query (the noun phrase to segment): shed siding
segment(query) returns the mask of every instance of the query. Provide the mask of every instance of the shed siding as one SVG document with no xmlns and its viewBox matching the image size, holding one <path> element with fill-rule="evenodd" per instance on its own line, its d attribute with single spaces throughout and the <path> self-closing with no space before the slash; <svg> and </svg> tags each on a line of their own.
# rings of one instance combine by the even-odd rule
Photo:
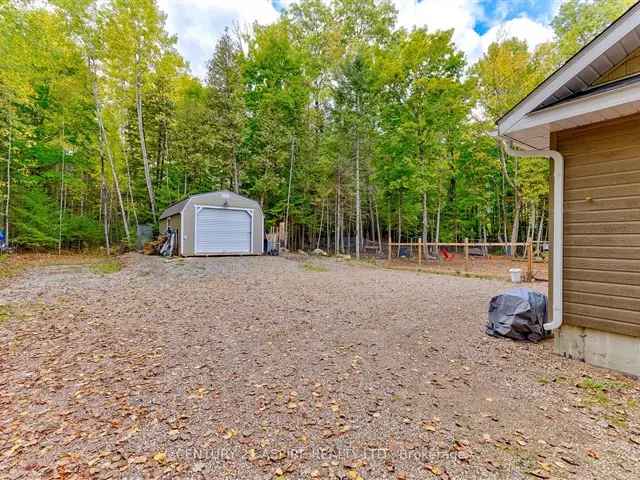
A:
<svg viewBox="0 0 640 480">
<path fill-rule="evenodd" d="M 184 242 L 182 255 L 186 256 L 192 256 L 196 255 L 195 246 L 195 210 L 197 205 L 206 206 L 223 206 L 225 201 L 220 192 L 213 192 L 211 193 L 198 195 L 191 197 L 184 207 L 182 212 L 183 218 L 183 228 L 182 241 Z M 228 207 L 249 209 L 253 212 L 253 250 L 251 254 L 261 254 L 263 248 L 264 222 L 262 210 L 256 202 L 247 198 L 231 193 L 228 202 Z"/>
<path fill-rule="evenodd" d="M 640 337 L 640 114 L 623 118 L 559 132 L 553 134 L 552 145 L 565 156 L 564 247 L 564 323 Z"/>
</svg>

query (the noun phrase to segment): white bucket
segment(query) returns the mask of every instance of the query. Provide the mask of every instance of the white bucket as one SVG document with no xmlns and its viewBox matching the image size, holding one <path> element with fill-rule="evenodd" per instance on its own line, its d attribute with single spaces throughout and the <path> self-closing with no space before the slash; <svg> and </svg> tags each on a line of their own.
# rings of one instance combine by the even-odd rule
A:
<svg viewBox="0 0 640 480">
<path fill-rule="evenodd" d="M 521 283 L 522 281 L 522 269 L 518 268 L 513 268 L 508 271 L 511 275 L 511 279 L 512 283 L 517 284 Z"/>
</svg>

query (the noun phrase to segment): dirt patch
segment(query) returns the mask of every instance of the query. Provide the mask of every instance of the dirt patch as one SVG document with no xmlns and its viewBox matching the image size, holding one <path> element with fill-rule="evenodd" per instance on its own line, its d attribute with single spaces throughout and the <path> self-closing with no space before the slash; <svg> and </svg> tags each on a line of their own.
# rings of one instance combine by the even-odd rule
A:
<svg viewBox="0 0 640 480">
<path fill-rule="evenodd" d="M 366 267 L 331 259 L 270 257 L 167 259 L 130 254 L 122 257 L 122 270 L 103 275 L 86 266 L 50 267 L 29 271 L 14 280 L 0 294 L 0 303 L 9 305 L 9 318 L 0 324 L 0 408 L 0 478 L 111 478 L 268 479 L 327 478 L 376 479 L 476 478 L 499 479 L 542 478 L 639 478 L 639 385 L 635 381 L 553 355 L 551 342 L 524 345 L 485 336 L 484 328 L 488 298 L 510 286 L 506 282 L 431 275 Z M 11 314 L 22 301 L 27 307 L 19 319 Z"/>
<path fill-rule="evenodd" d="M 390 268 L 411 269 L 418 269 L 428 272 L 463 275 L 478 278 L 494 278 L 508 281 L 510 277 L 509 269 L 518 268 L 523 271 L 523 279 L 528 269 L 526 260 L 502 256 L 470 256 L 468 263 L 465 263 L 464 255 L 454 254 L 450 260 L 425 260 L 419 265 L 415 258 L 411 259 L 393 258 L 391 262 L 385 261 L 384 265 Z M 536 281 L 548 282 L 548 263 L 544 261 L 535 261 L 533 265 L 533 274 Z"/>
</svg>

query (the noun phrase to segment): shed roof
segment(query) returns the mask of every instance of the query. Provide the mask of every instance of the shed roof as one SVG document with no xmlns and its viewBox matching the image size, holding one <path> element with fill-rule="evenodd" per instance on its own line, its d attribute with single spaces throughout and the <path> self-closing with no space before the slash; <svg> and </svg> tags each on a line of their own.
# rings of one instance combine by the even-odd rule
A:
<svg viewBox="0 0 640 480">
<path fill-rule="evenodd" d="M 218 195 L 225 194 L 229 195 L 229 198 L 241 198 L 249 201 L 255 204 L 256 208 L 261 209 L 259 203 L 253 200 L 243 196 L 227 190 L 220 190 L 222 191 L 207 192 L 190 196 L 183 199 L 171 205 L 160 215 L 159 219 L 161 220 L 174 215 L 182 213 L 188 202 L 193 198 L 211 195 Z"/>
<path fill-rule="evenodd" d="M 191 197 L 188 197 L 180 201 L 171 205 L 163 212 L 159 218 L 161 220 L 165 218 L 170 217 L 177 214 L 182 212 L 183 208 Z"/>
<path fill-rule="evenodd" d="M 549 132 L 587 124 L 631 114 L 640 111 L 640 83 L 633 81 L 623 81 L 595 86 L 596 82 L 640 47 L 640 2 L 636 2 L 632 7 L 538 86 L 526 97 L 508 112 L 497 122 L 499 134 L 510 137 L 531 148 L 548 148 Z"/>
</svg>

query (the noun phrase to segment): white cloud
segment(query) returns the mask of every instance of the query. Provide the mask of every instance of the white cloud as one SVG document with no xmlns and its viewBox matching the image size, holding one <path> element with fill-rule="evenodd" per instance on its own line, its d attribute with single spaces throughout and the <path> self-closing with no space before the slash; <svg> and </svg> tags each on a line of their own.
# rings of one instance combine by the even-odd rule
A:
<svg viewBox="0 0 640 480">
<path fill-rule="evenodd" d="M 395 0 L 395 5 L 399 12 L 399 25 L 409 28 L 416 26 L 426 26 L 431 31 L 439 29 L 454 29 L 453 39 L 456 44 L 467 56 L 469 62 L 473 63 L 485 53 L 492 42 L 502 37 L 516 37 L 527 41 L 531 49 L 539 44 L 552 38 L 553 32 L 549 27 L 524 16 L 509 20 L 505 20 L 508 10 L 507 2 L 498 2 L 494 11 L 485 13 L 479 0 L 423 0 L 419 2 L 415 0 Z M 475 25 L 480 20 L 489 21 L 493 26 L 482 36 L 475 31 Z M 487 18 L 490 12 L 491 17 Z"/>
<path fill-rule="evenodd" d="M 524 16 L 506 20 L 510 2 L 506 0 L 499 1 L 491 12 L 484 11 L 482 0 L 393 0 L 398 12 L 398 24 L 407 28 L 427 26 L 430 31 L 441 29 L 454 29 L 453 41 L 467 56 L 469 62 L 474 63 L 487 49 L 490 44 L 498 38 L 514 36 L 527 41 L 531 48 L 552 38 L 552 30 L 546 25 Z M 178 49 L 190 63 L 192 72 L 203 79 L 206 72 L 206 64 L 212 53 L 216 40 L 226 27 L 237 21 L 245 29 L 255 22 L 266 24 L 276 21 L 279 14 L 271 0 L 159 0 L 160 7 L 168 15 L 167 26 L 170 32 L 178 35 Z M 479 20 L 493 26 L 482 36 L 474 30 Z M 288 6 L 297 0 L 279 0 L 279 5 Z M 562 0 L 554 0 L 554 8 Z"/>
<path fill-rule="evenodd" d="M 394 0 L 398 13 L 398 24 L 407 28 L 426 26 L 430 31 L 450 29 L 454 30 L 453 39 L 457 46 L 469 56 L 478 57 L 478 52 L 480 37 L 474 30 L 476 19 L 483 14 L 478 0 L 424 0 L 420 2 L 413 0 Z"/>
<path fill-rule="evenodd" d="M 490 44 L 500 39 L 516 37 L 518 39 L 527 41 L 529 48 L 532 49 L 542 43 L 549 41 L 553 38 L 553 31 L 550 27 L 534 21 L 527 17 L 520 17 L 495 25 L 481 37 L 482 50 L 486 52 Z"/>
<path fill-rule="evenodd" d="M 206 65 L 211 56 L 217 39 L 224 31 L 225 27 L 231 26 L 234 22 L 238 22 L 241 28 L 247 28 L 255 22 L 266 24 L 276 21 L 279 14 L 273 6 L 271 0 L 159 0 L 159 6 L 167 15 L 167 27 L 170 33 L 178 35 L 178 50 L 190 63 L 192 73 L 203 79 L 206 73 Z"/>
</svg>

